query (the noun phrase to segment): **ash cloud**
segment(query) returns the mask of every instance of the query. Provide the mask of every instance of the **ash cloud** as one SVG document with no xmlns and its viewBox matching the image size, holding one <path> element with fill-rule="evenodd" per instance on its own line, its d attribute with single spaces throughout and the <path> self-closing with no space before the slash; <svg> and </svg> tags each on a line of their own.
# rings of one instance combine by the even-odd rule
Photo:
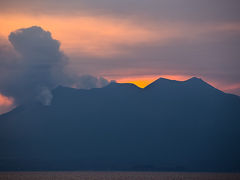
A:
<svg viewBox="0 0 240 180">
<path fill-rule="evenodd" d="M 41 27 L 33 26 L 33 27 L 21 29 L 11 33 L 8 37 L 13 49 L 1 42 L 0 43 L 0 93 L 9 97 L 13 97 L 16 104 L 18 105 L 33 101 L 39 101 L 45 105 L 50 105 L 52 97 L 51 90 L 59 85 L 72 86 L 76 85 L 77 88 L 83 88 L 87 89 L 95 87 L 100 87 L 108 84 L 108 81 L 103 78 L 99 78 L 89 75 L 80 77 L 66 72 L 66 66 L 68 62 L 68 59 L 60 49 L 60 42 L 52 38 L 51 33 L 42 29 Z"/>
<path fill-rule="evenodd" d="M 96 77 L 89 75 L 83 75 L 83 76 L 76 78 L 74 86 L 79 89 L 84 89 L 99 88 L 103 87 L 109 84 L 109 81 L 102 77 Z"/>
</svg>

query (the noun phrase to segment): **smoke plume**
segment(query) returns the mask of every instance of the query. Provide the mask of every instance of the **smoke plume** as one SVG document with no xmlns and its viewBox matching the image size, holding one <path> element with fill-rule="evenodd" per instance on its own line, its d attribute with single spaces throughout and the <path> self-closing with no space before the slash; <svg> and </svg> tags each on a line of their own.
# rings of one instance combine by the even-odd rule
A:
<svg viewBox="0 0 240 180">
<path fill-rule="evenodd" d="M 68 62 L 68 59 L 60 49 L 60 42 L 52 38 L 51 33 L 42 29 L 41 27 L 33 26 L 33 27 L 16 30 L 17 31 L 11 33 L 8 38 L 12 46 L 12 48 L 6 45 L 0 40 L 0 93 L 6 96 L 14 98 L 15 103 L 17 105 L 33 101 L 38 101 L 45 105 L 50 105 L 52 97 L 51 90 L 59 85 L 63 85 L 74 86 L 78 88 L 83 88 L 87 89 L 97 87 L 101 87 L 109 83 L 105 78 L 99 78 L 89 75 L 80 77 L 73 74 L 66 73 L 65 68 Z"/>
</svg>

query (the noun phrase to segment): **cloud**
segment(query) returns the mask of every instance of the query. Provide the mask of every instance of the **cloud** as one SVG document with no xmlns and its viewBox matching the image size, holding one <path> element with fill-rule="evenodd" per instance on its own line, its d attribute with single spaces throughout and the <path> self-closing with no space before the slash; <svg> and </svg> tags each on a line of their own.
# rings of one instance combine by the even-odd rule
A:
<svg viewBox="0 0 240 180">
<path fill-rule="evenodd" d="M 2 0 L 1 3 L 0 11 L 5 12 L 14 12 L 29 13 L 34 15 L 45 14 L 56 14 L 65 16 L 72 15 L 83 15 L 87 16 L 91 15 L 98 16 L 103 16 L 128 17 L 135 18 L 141 20 L 144 18 L 151 20 L 156 19 L 161 19 L 173 21 L 189 21 L 193 22 L 196 21 L 207 21 L 211 22 L 222 21 L 240 21 L 239 11 L 240 13 L 240 4 L 239 0 L 203 0 L 199 1 L 187 0 L 116 0 L 44 0 L 40 1 L 24 0 L 7 0 L 9 1 Z"/>
<path fill-rule="evenodd" d="M 33 27 L 16 30 L 9 35 L 9 41 L 11 42 L 12 48 L 5 43 L 1 43 L 0 48 L 0 93 L 9 97 L 13 97 L 16 104 L 20 104 L 37 100 L 45 105 L 49 105 L 52 99 L 51 90 L 59 85 L 64 85 L 71 86 L 75 85 L 80 88 L 85 88 L 100 87 L 108 83 L 104 78 L 96 78 L 92 76 L 86 76 L 80 77 L 72 73 L 66 72 L 66 66 L 68 62 L 68 58 L 60 50 L 60 42 L 52 38 L 51 33 L 42 29 L 41 27 L 33 26 Z"/>
<path fill-rule="evenodd" d="M 84 89 L 99 88 L 103 87 L 109 84 L 109 81 L 102 77 L 96 77 L 89 75 L 85 75 L 81 76 L 75 79 L 74 84 L 73 86 L 79 89 Z"/>
<path fill-rule="evenodd" d="M 50 32 L 46 31 L 39 27 L 33 25 L 33 27 L 24 29 L 20 29 L 14 32 L 9 35 L 9 39 L 14 49 L 19 55 L 12 59 L 7 56 L 1 60 L 1 68 L 4 68 L 6 70 L 0 72 L 3 77 L 5 78 L 1 78 L 0 85 L 0 92 L 7 96 L 14 97 L 16 104 L 23 103 L 36 99 L 42 88 L 47 89 L 51 89 L 55 87 L 60 83 L 64 82 L 64 67 L 67 60 L 63 53 L 59 50 L 60 44 L 57 40 L 52 39 Z"/>
</svg>

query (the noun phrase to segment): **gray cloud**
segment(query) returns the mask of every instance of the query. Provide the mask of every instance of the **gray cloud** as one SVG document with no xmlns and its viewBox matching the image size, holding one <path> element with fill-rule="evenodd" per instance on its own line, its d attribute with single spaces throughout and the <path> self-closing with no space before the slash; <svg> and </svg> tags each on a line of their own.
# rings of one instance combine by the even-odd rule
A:
<svg viewBox="0 0 240 180">
<path fill-rule="evenodd" d="M 76 14 L 85 15 L 95 15 L 118 16 L 123 17 L 125 16 L 139 18 L 141 21 L 143 17 L 147 17 L 149 21 L 153 19 L 157 20 L 162 19 L 162 20 L 183 21 L 208 21 L 212 22 L 221 21 L 240 21 L 240 4 L 239 0 L 200 0 L 202 1 L 196 0 L 120 0 L 122 1 L 116 0 L 46 0 L 40 1 L 24 0 L 18 1 L 20 0 L 1 0 L 1 5 L 0 10 L 3 12 L 8 12 L 12 10 L 14 12 L 21 12 L 35 14 L 37 15 L 42 14 L 55 14 L 72 15 Z"/>
<path fill-rule="evenodd" d="M 71 86 L 75 85 L 80 88 L 85 88 L 100 87 L 105 85 L 109 82 L 102 78 L 96 78 L 92 76 L 86 76 L 80 77 L 74 74 L 68 73 L 66 71 L 66 66 L 68 62 L 68 58 L 59 50 L 60 43 L 51 37 L 51 33 L 42 29 L 41 27 L 34 26 L 29 28 L 16 30 L 9 35 L 9 39 L 14 49 L 12 49 L 7 45 L 1 42 L 0 49 L 0 92 L 6 96 L 10 96 L 14 98 L 16 104 L 19 104 L 31 101 L 38 100 L 44 104 L 49 105 L 52 97 L 51 92 L 52 89 L 59 85 L 66 85 Z"/>
<path fill-rule="evenodd" d="M 81 76 L 75 79 L 75 83 L 74 86 L 79 89 L 85 89 L 98 88 L 103 87 L 109 84 L 109 81 L 102 77 L 99 77 L 99 78 L 89 75 L 84 75 L 82 76 Z"/>
<path fill-rule="evenodd" d="M 34 26 L 34 27 L 24 29 L 20 29 L 14 32 L 9 35 L 9 40 L 14 48 L 19 54 L 19 57 L 16 57 L 13 63 L 8 60 L 1 59 L 1 62 L 6 64 L 0 67 L 5 68 L 5 72 L 1 72 L 1 75 L 5 76 L 0 83 L 0 92 L 8 96 L 14 97 L 16 103 L 23 103 L 34 99 L 38 96 L 39 92 L 42 88 L 47 89 L 52 89 L 57 85 L 62 82 L 62 77 L 64 77 L 64 66 L 67 60 L 63 54 L 59 49 L 60 43 L 56 40 L 52 39 L 50 32 L 45 31 L 39 27 Z"/>
</svg>

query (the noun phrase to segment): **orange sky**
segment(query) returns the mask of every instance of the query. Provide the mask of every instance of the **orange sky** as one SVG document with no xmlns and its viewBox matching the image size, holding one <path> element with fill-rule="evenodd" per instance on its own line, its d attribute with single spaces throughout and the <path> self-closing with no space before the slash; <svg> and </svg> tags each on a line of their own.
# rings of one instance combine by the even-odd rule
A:
<svg viewBox="0 0 240 180">
<path fill-rule="evenodd" d="M 212 25 L 204 26 L 204 28 L 200 28 L 201 26 L 196 27 L 193 32 L 188 29 L 186 24 L 183 26 L 178 24 L 171 24 L 167 23 L 157 27 L 142 25 L 134 23 L 127 19 L 115 19 L 110 17 L 82 16 L 56 16 L 48 15 L 34 16 L 21 14 L 12 14 L 2 13 L 0 16 L 0 22 L 1 26 L 0 35 L 6 38 L 10 32 L 20 28 L 29 27 L 33 25 L 37 25 L 51 32 L 53 37 L 61 42 L 61 49 L 68 55 L 74 55 L 85 54 L 86 56 L 103 57 L 111 57 L 125 55 L 128 53 L 126 49 L 122 50 L 119 46 L 132 46 L 140 44 L 156 43 L 166 43 L 174 38 L 184 37 L 187 35 L 189 39 L 197 38 L 199 34 L 209 31 L 239 30 L 240 29 L 240 25 L 228 23 L 224 25 Z M 180 75 L 155 75 L 145 74 L 147 75 L 133 76 L 135 75 L 127 76 L 122 75 L 114 78 L 119 82 L 130 82 L 136 84 L 141 87 L 143 87 L 150 83 L 155 79 L 161 76 L 166 78 L 178 80 L 185 80 L 186 78 L 192 76 Z M 239 87 L 238 83 L 227 87 L 216 82 L 215 84 L 222 89 L 227 90 Z"/>
<path fill-rule="evenodd" d="M 61 42 L 61 48 L 68 54 L 75 54 L 80 52 L 92 56 L 112 56 L 116 54 L 123 53 L 118 47 L 120 45 L 134 45 L 140 43 L 144 43 L 157 41 L 161 40 L 163 41 L 172 36 L 176 36 L 176 30 L 171 30 L 168 28 L 161 28 L 160 33 L 146 27 L 131 23 L 126 19 L 123 20 L 119 19 L 114 19 L 107 17 L 94 17 L 89 16 L 81 17 L 69 17 L 63 16 L 59 17 L 51 16 L 30 16 L 19 14 L 14 15 L 2 14 L 0 18 L 1 29 L 0 34 L 7 38 L 8 34 L 16 29 L 28 27 L 35 25 L 40 26 L 46 30 L 50 31 L 53 37 Z"/>
<path fill-rule="evenodd" d="M 6 105 L 7 106 L 12 104 L 13 100 L 11 98 L 7 98 L 7 97 L 2 95 L 1 93 L 0 96 L 0 105 L 3 106 L 1 105 Z"/>
<path fill-rule="evenodd" d="M 0 96 L 0 114 L 7 112 L 13 108 L 13 106 L 14 102 L 12 98 L 7 98 L 9 97 L 3 96 L 1 93 Z"/>
<path fill-rule="evenodd" d="M 217 24 L 200 24 L 193 26 L 191 24 L 172 22 L 173 23 L 166 22 L 162 22 L 158 24 L 133 22 L 129 19 L 124 19 L 101 16 L 71 16 L 57 15 L 59 16 L 51 15 L 33 15 L 18 13 L 20 14 L 14 14 L 0 13 L 0 21 L 1 27 L 0 34 L 6 38 L 9 34 L 11 32 L 17 29 L 22 28 L 30 27 L 34 25 L 41 26 L 42 28 L 51 32 L 53 37 L 61 42 L 61 48 L 68 54 L 77 54 L 81 53 L 89 56 L 106 57 L 127 53 L 126 50 L 122 51 L 119 47 L 123 45 L 126 46 L 134 46 L 140 44 L 149 44 L 160 43 L 164 44 L 175 38 L 187 38 L 189 41 L 200 37 L 198 35 L 203 35 L 207 32 L 222 31 L 229 30 L 233 31 L 240 30 L 240 24 L 229 23 Z"/>
<path fill-rule="evenodd" d="M 139 87 L 143 88 L 145 87 L 154 81 L 161 77 L 164 78 L 173 80 L 184 81 L 192 77 L 188 76 L 178 75 L 147 75 L 145 76 L 135 76 L 123 78 L 119 78 L 118 81 L 120 83 L 132 83 L 138 86 Z"/>
<path fill-rule="evenodd" d="M 162 44 L 163 46 L 174 39 L 183 39 L 191 43 L 197 39 L 201 41 L 203 37 L 206 37 L 206 33 L 223 32 L 227 31 L 234 32 L 240 32 L 240 23 L 225 22 L 223 23 L 201 23 L 193 25 L 192 24 L 176 22 L 167 22 L 161 21 L 161 23 L 155 21 L 155 25 L 152 21 L 142 23 L 139 21 L 133 22 L 131 18 L 116 18 L 109 16 L 84 15 L 78 16 L 72 15 L 72 16 L 48 14 L 42 15 L 38 15 L 19 13 L 0 13 L 0 35 L 7 39 L 8 34 L 16 29 L 29 27 L 34 25 L 41 26 L 42 28 L 51 32 L 53 37 L 61 42 L 61 48 L 67 56 L 71 57 L 74 56 L 82 56 L 98 58 L 111 58 L 112 61 L 121 61 L 120 57 L 125 56 L 131 57 L 137 55 L 126 48 L 121 47 L 134 47 L 140 45 L 145 45 Z M 166 74 L 167 69 L 161 74 L 159 73 L 152 76 L 150 72 L 140 75 L 134 75 L 134 70 L 131 75 L 129 75 L 124 73 L 124 69 L 118 71 L 118 75 L 113 79 L 123 83 L 126 82 L 134 83 L 140 87 L 144 87 L 160 77 L 182 81 L 191 77 L 191 74 L 187 75 L 172 73 Z M 203 79 L 216 87 L 229 92 L 240 87 L 240 83 L 229 83 L 217 82 L 212 78 L 204 77 Z M 0 94 L 0 106 L 4 107 L 11 106 L 14 100 L 5 97 Z M 110 80 L 112 76 L 110 75 L 105 77 Z M 105 71 L 99 74 L 109 74 Z M 185 58 L 185 54 L 183 54 L 183 58 Z M 173 68 L 170 72 L 174 72 Z M 115 57 L 119 58 L 118 60 L 115 59 Z M 78 61 L 81 65 L 81 60 Z M 219 53 L 218 51 L 213 53 Z M 199 66 L 201 69 L 201 64 Z"/>
<path fill-rule="evenodd" d="M 189 28 L 187 24 L 173 23 L 163 23 L 154 27 L 151 23 L 145 24 L 134 23 L 128 19 L 115 18 L 104 16 L 85 16 L 43 15 L 32 15 L 21 13 L 0 13 L 0 22 L 1 26 L 0 35 L 7 38 L 8 34 L 16 29 L 28 27 L 35 25 L 43 27 L 42 28 L 51 32 L 53 37 L 61 42 L 61 49 L 68 55 L 75 55 L 84 54 L 88 56 L 103 57 L 112 57 L 125 54 L 131 52 L 124 51 L 118 47 L 125 46 L 133 46 L 140 44 L 166 43 L 174 38 L 187 38 L 191 40 L 198 37 L 199 35 L 207 32 L 222 31 L 228 30 L 233 31 L 240 31 L 240 23 L 210 24 L 201 24 L 195 27 Z M 180 74 L 176 76 L 171 74 L 171 79 L 179 79 L 178 77 L 183 75 Z M 145 77 L 143 85 L 155 78 L 151 77 L 147 81 Z M 138 82 L 140 85 L 139 78 L 133 77 L 132 81 Z M 122 76 L 118 78 L 119 81 L 123 82 Z M 130 77 L 125 77 L 126 81 Z"/>
</svg>

